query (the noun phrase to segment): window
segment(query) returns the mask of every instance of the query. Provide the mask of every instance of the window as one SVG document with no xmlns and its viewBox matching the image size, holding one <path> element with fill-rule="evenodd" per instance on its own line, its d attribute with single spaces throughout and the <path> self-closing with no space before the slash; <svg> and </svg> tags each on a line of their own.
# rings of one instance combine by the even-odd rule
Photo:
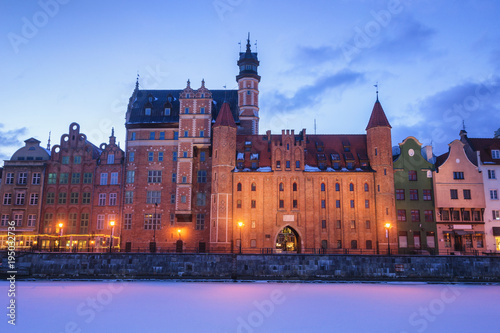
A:
<svg viewBox="0 0 500 333">
<path fill-rule="evenodd" d="M 147 196 L 146 203 L 149 204 L 160 204 L 161 202 L 161 191 L 147 191 Z"/>
<path fill-rule="evenodd" d="M 286 167 L 288 170 L 291 166 L 290 165 L 290 161 L 286 161 Z"/>
<path fill-rule="evenodd" d="M 149 139 L 150 140 L 155 140 L 155 132 L 150 132 Z"/>
<path fill-rule="evenodd" d="M 370 240 L 366 240 L 366 249 L 371 250 L 372 248 L 372 241 Z"/>
<path fill-rule="evenodd" d="M 108 181 L 108 173 L 101 173 L 100 176 L 100 185 L 107 185 Z"/>
<path fill-rule="evenodd" d="M 161 170 L 155 171 L 157 170 L 151 170 L 149 171 L 148 172 L 148 183 L 161 183 L 162 177 L 162 172 Z"/>
<path fill-rule="evenodd" d="M 5 184 L 13 184 L 14 182 L 14 173 L 7 173 L 6 175 Z M 50 175 L 52 174 L 49 174 L 49 182 L 50 180 Z M 54 185 L 55 183 L 55 177 L 54 179 Z M 49 183 L 50 185 L 50 182 Z"/>
<path fill-rule="evenodd" d="M 367 192 L 369 191 L 369 186 L 366 182 L 364 185 L 364 191 Z"/>
<path fill-rule="evenodd" d="M 48 192 L 46 198 L 46 204 L 54 204 L 55 200 L 55 193 L 53 192 Z"/>
<path fill-rule="evenodd" d="M 178 135 L 179 137 L 178 133 L 179 135 L 178 131 L 174 131 L 173 135 L 174 133 L 174 140 L 178 140 Z"/>
<path fill-rule="evenodd" d="M 196 205 L 199 206 L 205 206 L 206 204 L 206 197 L 205 193 L 197 193 L 197 198 Z"/>
<path fill-rule="evenodd" d="M 118 172 L 113 172 L 111 173 L 110 184 L 113 185 L 117 185 L 118 183 Z"/>
<path fill-rule="evenodd" d="M 285 184 L 281 183 L 279 185 L 279 191 L 284 191 L 284 185 Z"/>
<path fill-rule="evenodd" d="M 171 113 L 171 109 L 169 108 L 165 108 L 164 110 L 164 114 L 165 116 L 169 116 Z"/>
<path fill-rule="evenodd" d="M 117 203 L 117 193 L 110 193 L 109 196 L 109 205 L 111 206 L 115 206 Z"/>
<path fill-rule="evenodd" d="M 425 210 L 424 212 L 424 216 L 425 222 L 432 222 L 434 221 L 433 212 L 432 210 Z"/>
<path fill-rule="evenodd" d="M 488 179 L 496 179 L 495 170 L 488 170 Z"/>
<path fill-rule="evenodd" d="M 357 249 L 357 240 L 352 240 L 351 243 L 351 249 Z"/>
<path fill-rule="evenodd" d="M 398 209 L 397 212 L 397 220 L 401 222 L 405 222 L 406 220 L 406 210 L 404 209 Z"/>
<path fill-rule="evenodd" d="M 135 171 L 127 171 L 126 178 L 126 183 L 134 183 L 135 179 Z"/>
<path fill-rule="evenodd" d="M 342 241 L 341 240 L 337 240 L 337 249 L 341 249 L 342 247 Z"/>
<path fill-rule="evenodd" d="M 62 164 L 64 165 L 68 165 L 69 163 L 69 156 L 63 156 L 62 159 Z"/>
<path fill-rule="evenodd" d="M 337 220 L 336 223 L 336 229 L 341 229 L 342 225 L 341 224 L 341 220 Z"/>
<path fill-rule="evenodd" d="M 498 192 L 495 188 L 495 190 L 490 190 L 490 199 L 495 200 L 499 199 L 498 198 Z"/>
<path fill-rule="evenodd" d="M 321 200 L 321 208 L 326 208 L 326 200 L 322 199 L 324 200 Z"/>
<path fill-rule="evenodd" d="M 418 210 L 411 210 L 411 216 L 412 222 L 420 222 L 420 211 Z"/>
<path fill-rule="evenodd" d="M 69 174 L 67 173 L 62 173 L 61 172 L 60 177 L 59 183 L 62 184 L 68 184 Z"/>
<path fill-rule="evenodd" d="M 83 183 L 86 184 L 91 184 L 92 182 L 93 174 L 91 173 L 84 173 Z"/>
<path fill-rule="evenodd" d="M 462 172 L 453 172 L 453 179 L 464 179 L 464 173 Z"/>
<path fill-rule="evenodd" d="M 106 195 L 105 193 L 101 193 L 99 194 L 99 198 L 98 205 L 101 206 L 105 206 L 106 202 Z"/>
<path fill-rule="evenodd" d="M 135 192 L 131 191 L 125 191 L 125 204 L 133 204 L 133 193 Z"/>
<path fill-rule="evenodd" d="M 34 227 L 36 222 L 36 215 L 32 214 L 29 214 L 28 217 L 27 226 L 30 227 Z"/>
<path fill-rule="evenodd" d="M 430 189 L 424 189 L 423 192 L 423 200 L 426 201 L 430 201 L 432 200 L 432 196 L 431 191 Z"/>
<path fill-rule="evenodd" d="M 279 200 L 279 208 L 282 208 L 280 209 L 284 208 L 284 200 Z"/>
<path fill-rule="evenodd" d="M 299 169 L 300 167 L 300 161 L 297 160 L 296 163 L 296 168 Z"/>
<path fill-rule="evenodd" d="M 341 202 L 340 204 L 340 200 L 336 200 L 336 208 L 340 208 Z"/>
<path fill-rule="evenodd" d="M 366 220 L 365 223 L 365 229 L 371 229 L 371 225 L 370 220 Z"/>
<path fill-rule="evenodd" d="M 151 108 L 147 107 L 146 109 L 145 107 L 145 114 L 146 116 L 150 116 L 151 114 Z"/>
<path fill-rule="evenodd" d="M 204 137 L 204 130 L 200 130 L 200 134 L 199 135 L 200 137 Z"/>
<path fill-rule="evenodd" d="M 165 132 L 160 132 L 159 135 L 159 140 L 165 140 Z"/>
<path fill-rule="evenodd" d="M 295 193 L 297 190 L 297 183 L 293 183 L 292 188 Z"/>
<path fill-rule="evenodd" d="M 292 206 L 294 209 L 298 208 L 298 203 L 296 199 L 295 198 L 292 202 Z"/>
<path fill-rule="evenodd" d="M 469 189 L 464 189 L 463 192 L 464 199 L 469 199 L 470 201 L 471 197 L 471 190 Z"/>
<path fill-rule="evenodd" d="M 5 193 L 4 196 L 3 201 L 3 205 L 11 205 L 12 203 L 12 194 L 10 193 Z"/>
<path fill-rule="evenodd" d="M 442 222 L 443 221 L 448 221 L 450 220 L 449 211 L 447 210 L 440 210 L 440 211 L 439 215 L 440 214 Z"/>
<path fill-rule="evenodd" d="M 173 154 L 172 160 L 175 161 L 177 161 L 178 153 L 174 151 Z"/>
<path fill-rule="evenodd" d="M 30 203 L 28 204 L 33 205 L 37 205 L 39 200 L 39 194 L 37 193 L 32 193 L 30 196 Z"/>
<path fill-rule="evenodd" d="M 500 159 L 500 150 L 491 150 L 493 160 L 494 159 Z"/>
<path fill-rule="evenodd" d="M 411 170 L 409 171 L 408 172 L 408 177 L 409 181 L 417 181 L 417 172 L 415 170 Z"/>
<path fill-rule="evenodd" d="M 161 214 L 145 214 L 144 217 L 144 229 L 147 230 L 156 230 L 161 229 Z"/>
<path fill-rule="evenodd" d="M 396 200 L 405 200 L 405 190 L 403 189 L 396 189 Z"/>
<path fill-rule="evenodd" d="M 450 195 L 451 199 L 458 199 L 458 193 L 457 189 L 450 189 Z"/>
<path fill-rule="evenodd" d="M 251 191 L 256 191 L 256 185 L 257 184 L 253 183 L 251 185 Z"/>
<path fill-rule="evenodd" d="M 89 217 L 89 213 L 83 213 L 81 214 L 80 227 L 80 232 L 81 234 L 85 234 L 88 233 Z"/>
<path fill-rule="evenodd" d="M 137 140 L 136 139 L 136 134 L 137 133 L 133 132 L 131 134 L 131 141 Z"/>
<path fill-rule="evenodd" d="M 67 193 L 65 192 L 60 192 L 58 196 L 58 204 L 66 204 L 67 198 Z"/>
<path fill-rule="evenodd" d="M 115 155 L 113 154 L 108 154 L 107 159 L 107 164 L 114 164 L 114 162 L 115 158 L 114 160 Z"/>
<path fill-rule="evenodd" d="M 200 162 L 204 162 L 206 160 L 206 156 L 205 152 L 200 152 Z"/>
<path fill-rule="evenodd" d="M 242 191 L 242 185 L 243 184 L 239 183 L 237 185 L 237 191 Z"/>
<path fill-rule="evenodd" d="M 402 248 L 407 248 L 408 246 L 407 232 L 405 231 L 400 231 L 398 236 L 399 238 L 399 247 Z"/>
<path fill-rule="evenodd" d="M 186 176 L 182 176 L 182 183 L 187 183 L 187 177 Z"/>
<path fill-rule="evenodd" d="M 24 205 L 25 203 L 25 193 L 17 193 L 16 196 L 16 203 L 14 204 L 19 205 Z"/>
<path fill-rule="evenodd" d="M 26 185 L 27 183 L 27 174 L 28 176 L 27 172 L 20 172 L 18 175 L 18 184 L 22 185 Z"/>
<path fill-rule="evenodd" d="M 351 220 L 350 223 L 350 228 L 352 229 L 356 229 L 356 224 L 355 220 Z"/>
<path fill-rule="evenodd" d="M 74 164 L 81 164 L 81 156 L 74 156 Z"/>
<path fill-rule="evenodd" d="M 205 224 L 205 214 L 197 214 L 196 219 L 196 230 L 204 230 Z"/>
<path fill-rule="evenodd" d="M 103 214 L 99 214 L 97 217 L 97 224 L 96 229 L 101 230 L 104 228 L 104 220 L 105 216 Z"/>
<path fill-rule="evenodd" d="M 70 197 L 70 204 L 78 204 L 79 198 L 79 192 L 71 192 Z"/>
<path fill-rule="evenodd" d="M 325 185 L 324 183 L 321 183 L 321 191 L 324 192 L 326 190 Z"/>
<path fill-rule="evenodd" d="M 276 161 L 276 168 L 281 168 L 281 164 L 280 161 Z"/>
<path fill-rule="evenodd" d="M 241 200 L 237 200 L 237 208 L 241 208 L 242 206 L 242 201 Z"/>
<path fill-rule="evenodd" d="M 207 171 L 205 170 L 199 170 L 197 174 L 197 182 L 200 183 L 206 183 L 207 181 Z"/>
<path fill-rule="evenodd" d="M 469 221 L 471 220 L 470 211 L 466 210 L 465 209 L 462 213 L 462 218 L 463 216 L 462 220 L 465 221 Z"/>
<path fill-rule="evenodd" d="M 251 200 L 251 208 L 256 208 L 256 200 Z"/>
<path fill-rule="evenodd" d="M 41 181 L 41 173 L 33 173 L 32 176 L 32 184 L 35 185 L 40 185 Z"/>
<path fill-rule="evenodd" d="M 337 183 L 335 185 L 335 191 L 340 191 L 340 185 L 341 184 Z"/>
<path fill-rule="evenodd" d="M 188 114 L 189 114 L 189 107 L 186 107 L 184 111 L 186 111 L 183 113 Z M 187 98 L 189 98 L 189 94 L 187 94 Z"/>
<path fill-rule="evenodd" d="M 170 225 L 174 225 L 175 221 L 175 214 L 170 214 Z"/>
<path fill-rule="evenodd" d="M 326 229 L 326 220 L 322 220 L 321 223 L 321 225 L 322 229 Z"/>
<path fill-rule="evenodd" d="M 188 152 L 186 151 L 183 152 L 183 157 L 186 158 L 188 157 Z"/>
<path fill-rule="evenodd" d="M 369 200 L 365 200 L 365 208 L 369 208 Z"/>
<path fill-rule="evenodd" d="M 416 189 L 411 189 L 409 190 L 410 194 L 410 200 L 416 201 L 417 199 L 418 201 L 418 190 Z"/>
<path fill-rule="evenodd" d="M 353 208 L 354 208 L 354 200 L 350 200 L 350 207 Z"/>
<path fill-rule="evenodd" d="M 126 230 L 130 230 L 132 225 L 132 215 L 131 213 L 128 213 L 124 214 L 124 229 Z"/>
<path fill-rule="evenodd" d="M 188 137 L 189 136 L 189 132 L 188 131 L 184 131 L 184 137 Z"/>
<path fill-rule="evenodd" d="M 492 213 L 493 220 L 500 220 L 500 210 L 493 210 Z"/>
<path fill-rule="evenodd" d="M 187 201 L 186 195 L 181 195 L 181 203 L 186 203 L 186 199 Z"/>
<path fill-rule="evenodd" d="M 171 201 L 170 199 L 171 204 L 174 204 L 175 202 L 175 194 L 171 194 Z"/>
<path fill-rule="evenodd" d="M 4 214 L 2 214 L 1 217 L 1 222 L 0 226 L 8 226 L 9 218 L 10 220 L 10 215 Z"/>
<path fill-rule="evenodd" d="M 22 226 L 23 215 L 22 213 L 20 214 L 14 214 L 14 221 L 16 226 Z"/>
<path fill-rule="evenodd" d="M 71 183 L 74 184 L 79 184 L 80 182 L 80 178 L 81 174 L 79 173 L 72 173 L 71 179 Z"/>
<path fill-rule="evenodd" d="M 349 185 L 349 189 L 350 191 L 354 191 L 354 186 L 351 182 Z"/>
</svg>

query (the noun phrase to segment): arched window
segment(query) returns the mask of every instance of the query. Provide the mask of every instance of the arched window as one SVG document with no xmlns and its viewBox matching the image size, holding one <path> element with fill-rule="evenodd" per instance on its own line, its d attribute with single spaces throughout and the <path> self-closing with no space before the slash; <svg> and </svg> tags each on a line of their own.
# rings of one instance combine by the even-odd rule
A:
<svg viewBox="0 0 500 333">
<path fill-rule="evenodd" d="M 325 191 L 325 184 L 323 183 L 321 183 L 321 191 Z"/>
<path fill-rule="evenodd" d="M 349 185 L 349 189 L 350 191 L 354 191 L 354 187 L 353 183 L 350 183 Z"/>
<path fill-rule="evenodd" d="M 284 185 L 285 184 L 281 183 L 279 185 L 279 191 L 284 191 Z"/>
<path fill-rule="evenodd" d="M 293 183 L 293 191 L 297 191 L 297 183 Z"/>
<path fill-rule="evenodd" d="M 341 184 L 337 183 L 335 185 L 335 191 L 340 191 L 340 185 Z"/>
<path fill-rule="evenodd" d="M 369 186 L 366 182 L 364 185 L 364 191 L 367 192 L 369 191 Z"/>
<path fill-rule="evenodd" d="M 243 184 L 239 183 L 237 185 L 237 191 L 242 191 L 242 185 Z"/>
<path fill-rule="evenodd" d="M 257 184 L 253 183 L 251 185 L 251 191 L 256 191 L 256 185 Z"/>
</svg>

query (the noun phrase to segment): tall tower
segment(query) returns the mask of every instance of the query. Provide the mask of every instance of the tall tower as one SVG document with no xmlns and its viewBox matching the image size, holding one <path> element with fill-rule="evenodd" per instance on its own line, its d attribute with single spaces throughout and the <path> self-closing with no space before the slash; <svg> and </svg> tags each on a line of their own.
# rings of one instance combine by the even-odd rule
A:
<svg viewBox="0 0 500 333">
<path fill-rule="evenodd" d="M 371 167 L 374 171 L 375 196 L 376 200 L 377 234 L 378 244 L 377 248 L 381 254 L 387 253 L 388 247 L 388 240 L 386 237 L 388 234 L 391 251 L 397 250 L 398 246 L 397 239 L 397 233 L 395 213 L 394 179 L 392 153 L 391 132 L 391 126 L 388 121 L 377 95 L 377 99 L 374 105 L 369 122 L 366 128 L 367 134 L 367 149 Z M 385 226 L 388 222 L 390 226 L 387 234 Z"/>
<path fill-rule="evenodd" d="M 237 129 L 228 103 L 224 103 L 222 106 L 213 128 L 212 165 L 212 180 L 210 238 L 210 250 L 228 252 L 231 250 L 231 243 L 233 227 L 232 213 L 233 204 L 232 195 L 233 189 L 232 172 L 235 166 L 236 144 L 236 135 Z"/>
<path fill-rule="evenodd" d="M 259 116 L 258 96 L 259 94 L 258 85 L 261 78 L 258 73 L 259 60 L 258 62 L 257 52 L 252 52 L 250 42 L 250 33 L 247 40 L 246 52 L 240 52 L 240 57 L 237 63 L 240 71 L 236 78 L 238 85 L 238 96 L 239 116 L 241 127 L 239 134 L 258 134 Z"/>
</svg>

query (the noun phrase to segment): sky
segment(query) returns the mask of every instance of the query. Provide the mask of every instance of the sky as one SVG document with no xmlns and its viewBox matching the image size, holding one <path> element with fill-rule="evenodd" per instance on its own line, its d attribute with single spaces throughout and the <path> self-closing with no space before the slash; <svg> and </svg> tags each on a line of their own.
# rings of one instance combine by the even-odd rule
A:
<svg viewBox="0 0 500 333">
<path fill-rule="evenodd" d="M 464 124 L 469 136 L 491 138 L 500 126 L 500 2 L 495 0 L 311 0 L 190 0 L 101 1 L 89 0 L 0 0 L 0 160 L 6 160 L 32 136 L 46 145 L 50 131 L 52 145 L 57 144 L 72 122 L 77 122 L 90 141 L 97 145 L 108 140 L 113 126 L 118 141 L 124 148 L 126 107 L 138 76 L 141 89 L 183 89 L 188 79 L 196 90 L 205 78 L 207 89 L 236 89 L 237 61 L 241 42 L 243 49 L 249 31 L 253 51 L 257 50 L 260 62 L 260 132 L 281 133 L 282 129 L 306 130 L 317 134 L 363 134 L 376 98 L 377 82 L 380 101 L 392 126 L 393 147 L 409 136 L 414 136 L 424 145 L 432 144 L 437 155 L 445 153 L 450 142 L 457 139 Z"/>
</svg>

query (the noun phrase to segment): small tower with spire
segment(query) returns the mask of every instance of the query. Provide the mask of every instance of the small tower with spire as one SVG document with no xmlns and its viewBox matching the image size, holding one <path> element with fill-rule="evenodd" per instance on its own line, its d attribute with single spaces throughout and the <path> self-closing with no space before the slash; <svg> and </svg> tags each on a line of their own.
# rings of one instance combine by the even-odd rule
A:
<svg viewBox="0 0 500 333">
<path fill-rule="evenodd" d="M 239 130 L 240 134 L 258 134 L 259 116 L 259 110 L 258 97 L 259 93 L 258 86 L 261 78 L 258 74 L 258 68 L 259 64 L 257 52 L 251 52 L 250 36 L 249 32 L 245 52 L 240 52 L 239 59 L 237 63 L 239 67 L 239 73 L 236 77 L 238 84 L 238 96 L 239 116 L 241 128 Z"/>
</svg>

